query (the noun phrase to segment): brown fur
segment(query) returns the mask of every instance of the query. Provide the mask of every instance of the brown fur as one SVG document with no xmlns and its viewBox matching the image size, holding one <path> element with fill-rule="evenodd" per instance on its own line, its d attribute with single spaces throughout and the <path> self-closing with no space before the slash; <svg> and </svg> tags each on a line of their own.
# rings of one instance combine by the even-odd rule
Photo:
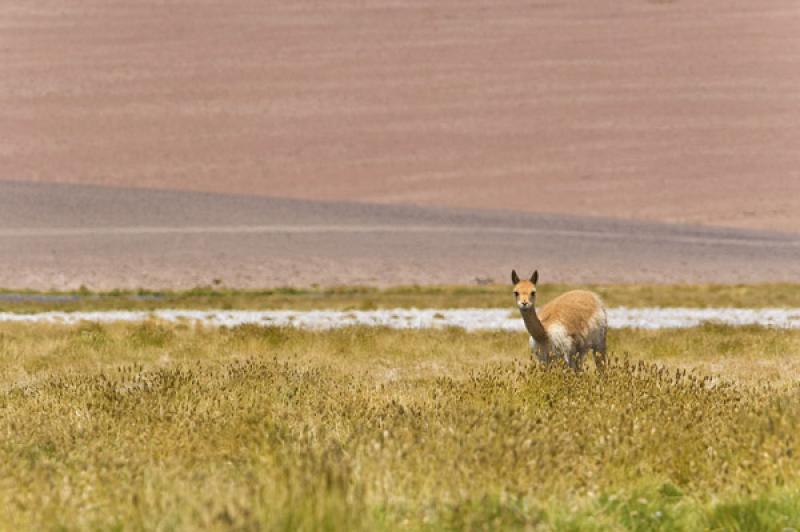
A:
<svg viewBox="0 0 800 532">
<path fill-rule="evenodd" d="M 530 281 L 524 280 L 517 283 L 514 287 L 514 292 L 518 303 L 534 303 L 534 299 L 536 294 L 536 286 Z"/>
<path fill-rule="evenodd" d="M 588 332 L 588 325 L 592 317 L 601 305 L 598 297 L 592 292 L 584 290 L 573 290 L 560 295 L 542 308 L 538 313 L 539 319 L 546 328 L 553 323 L 561 323 L 567 330 L 570 335 L 585 336 Z"/>
</svg>

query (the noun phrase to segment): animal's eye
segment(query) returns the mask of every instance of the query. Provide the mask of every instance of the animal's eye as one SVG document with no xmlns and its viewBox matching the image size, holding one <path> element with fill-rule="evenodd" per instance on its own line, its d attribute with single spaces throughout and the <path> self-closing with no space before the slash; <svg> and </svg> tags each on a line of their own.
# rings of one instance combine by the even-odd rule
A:
<svg viewBox="0 0 800 532">
<path fill-rule="evenodd" d="M 515 298 L 516 297 L 520 296 L 519 295 L 519 292 L 518 291 L 514 291 Z"/>
</svg>

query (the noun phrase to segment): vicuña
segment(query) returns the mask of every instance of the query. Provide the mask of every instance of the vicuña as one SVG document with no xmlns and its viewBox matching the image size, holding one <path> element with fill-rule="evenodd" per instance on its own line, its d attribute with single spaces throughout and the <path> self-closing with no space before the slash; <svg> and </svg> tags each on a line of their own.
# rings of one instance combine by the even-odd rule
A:
<svg viewBox="0 0 800 532">
<path fill-rule="evenodd" d="M 538 271 L 535 271 L 529 280 L 521 280 L 516 272 L 512 270 L 512 279 L 516 301 L 530 338 L 531 351 L 541 363 L 548 364 L 555 360 L 562 359 L 572 368 L 576 370 L 580 368 L 587 353 L 591 351 L 596 367 L 601 368 L 605 363 L 607 327 L 607 319 L 605 306 L 597 294 L 584 290 L 575 290 L 564 293 L 547 304 L 537 313 L 535 305 L 538 277 Z"/>
</svg>

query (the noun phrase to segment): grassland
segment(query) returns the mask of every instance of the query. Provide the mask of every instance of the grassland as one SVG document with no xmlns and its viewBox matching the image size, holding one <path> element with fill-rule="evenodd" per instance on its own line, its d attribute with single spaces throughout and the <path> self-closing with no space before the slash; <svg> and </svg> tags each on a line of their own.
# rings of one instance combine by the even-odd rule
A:
<svg viewBox="0 0 800 532">
<path fill-rule="evenodd" d="M 512 305 L 511 287 L 507 285 L 484 286 L 415 286 L 380 288 L 373 287 L 279 288 L 249 291 L 202 287 L 186 291 L 154 291 L 150 290 L 95 292 L 86 289 L 72 292 L 44 292 L 0 290 L 0 312 L 35 312 L 49 310 L 73 311 L 104 310 L 150 310 L 159 308 L 228 309 L 297 309 L 368 310 L 382 308 L 492 308 Z M 587 288 L 599 292 L 609 306 L 648 307 L 737 307 L 741 308 L 800 307 L 800 284 L 724 285 L 590 285 L 580 286 L 541 283 L 538 295 L 539 302 L 543 303 L 572 288 Z"/>
<path fill-rule="evenodd" d="M 410 331 L 358 328 L 319 332 L 245 326 L 228 330 L 150 323 L 67 326 L 0 324 L 0 529 L 418 530 L 466 529 L 653 530 L 778 530 L 800 526 L 800 388 L 795 384 L 800 366 L 800 331 L 712 326 L 682 331 L 612 331 L 614 362 L 606 372 L 545 371 L 528 361 L 524 334 L 497 332 L 468 333 L 457 329 Z"/>
</svg>

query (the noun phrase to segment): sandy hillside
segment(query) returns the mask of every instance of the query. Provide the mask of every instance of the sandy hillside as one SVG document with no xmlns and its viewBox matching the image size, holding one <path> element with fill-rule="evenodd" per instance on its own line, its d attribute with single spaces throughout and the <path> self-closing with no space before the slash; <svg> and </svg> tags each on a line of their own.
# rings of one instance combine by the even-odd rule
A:
<svg viewBox="0 0 800 532">
<path fill-rule="evenodd" d="M 622 1 L 618 0 L 517 2 L 463 0 L 356 2 L 352 0 L 100 1 L 0 2 L 0 180 L 73 183 L 177 189 L 330 200 L 341 199 L 468 208 L 493 208 L 800 231 L 800 4 L 795 0 Z"/>
<path fill-rule="evenodd" d="M 472 284 L 478 279 L 506 283 L 512 267 L 524 272 L 538 267 L 543 282 L 729 282 L 791 281 L 800 278 L 800 237 L 775 233 L 511 212 L 307 201 L 183 192 L 68 185 L 0 182 L 0 287 L 29 288 L 76 288 L 82 285 L 103 289 L 149 287 L 186 288 L 221 281 L 225 286 L 246 287 L 359 284 L 384 285 L 421 283 Z"/>
</svg>

